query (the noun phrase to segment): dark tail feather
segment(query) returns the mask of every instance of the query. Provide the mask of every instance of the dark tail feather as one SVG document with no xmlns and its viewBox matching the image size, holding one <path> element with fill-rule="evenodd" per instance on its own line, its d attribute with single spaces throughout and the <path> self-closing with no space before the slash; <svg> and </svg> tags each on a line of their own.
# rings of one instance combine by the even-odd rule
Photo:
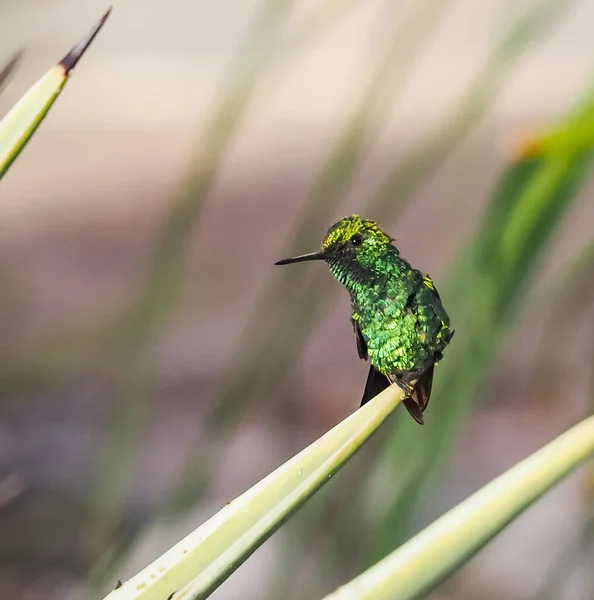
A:
<svg viewBox="0 0 594 600">
<path fill-rule="evenodd" d="M 422 425 L 424 424 L 424 420 L 421 408 L 420 408 L 415 399 L 408 397 L 409 398 L 404 398 L 402 402 L 410 414 L 415 420 L 418 423 Z"/>
<path fill-rule="evenodd" d="M 433 365 L 423 372 L 419 377 L 415 383 L 411 396 L 403 399 L 403 403 L 410 414 L 419 424 L 424 424 L 423 413 L 427 406 L 430 398 L 434 371 Z M 391 384 L 387 377 L 370 365 L 370 367 L 361 404 L 361 407 L 374 397 L 389 387 Z"/>
<path fill-rule="evenodd" d="M 413 398 L 416 394 L 417 401 L 423 413 L 426 409 L 430 398 L 434 373 L 434 365 L 431 365 L 418 379 L 413 392 Z"/>
<path fill-rule="evenodd" d="M 431 365 L 426 371 L 422 373 L 415 383 L 411 397 L 403 400 L 403 403 L 413 418 L 420 424 L 424 424 L 423 413 L 427 407 L 431 394 L 434 371 L 434 365 Z"/>
<path fill-rule="evenodd" d="M 363 396 L 360 406 L 362 406 L 381 392 L 388 388 L 391 384 L 387 377 L 378 371 L 372 366 L 370 366 Z"/>
</svg>

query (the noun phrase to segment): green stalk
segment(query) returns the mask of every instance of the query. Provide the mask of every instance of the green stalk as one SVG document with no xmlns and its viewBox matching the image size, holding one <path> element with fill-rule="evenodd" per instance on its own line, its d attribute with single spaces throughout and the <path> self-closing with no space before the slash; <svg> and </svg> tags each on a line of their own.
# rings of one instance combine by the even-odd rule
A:
<svg viewBox="0 0 594 600">
<path fill-rule="evenodd" d="M 235 500 L 229 503 L 214 516 L 142 571 L 109 594 L 105 600 L 164 600 L 177 590 L 176 598 L 205 598 L 234 571 L 357 452 L 401 402 L 401 391 L 395 385 L 387 389 Z"/>
<path fill-rule="evenodd" d="M 411 600 L 424 597 L 449 575 L 467 561 L 521 513 L 587 459 L 594 455 L 594 417 L 590 417 L 563 434 L 545 447 L 499 477 L 442 517 L 401 547 L 358 577 L 328 596 L 324 600 Z"/>
</svg>

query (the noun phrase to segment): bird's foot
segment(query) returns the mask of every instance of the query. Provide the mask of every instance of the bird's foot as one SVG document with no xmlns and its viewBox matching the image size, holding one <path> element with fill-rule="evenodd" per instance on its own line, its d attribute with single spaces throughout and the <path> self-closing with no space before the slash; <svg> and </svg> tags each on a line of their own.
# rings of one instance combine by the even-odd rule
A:
<svg viewBox="0 0 594 600">
<path fill-rule="evenodd" d="M 411 398 L 414 390 L 414 386 L 410 383 L 404 381 L 400 379 L 396 381 L 397 384 L 401 389 L 404 393 L 404 399 Z"/>
</svg>

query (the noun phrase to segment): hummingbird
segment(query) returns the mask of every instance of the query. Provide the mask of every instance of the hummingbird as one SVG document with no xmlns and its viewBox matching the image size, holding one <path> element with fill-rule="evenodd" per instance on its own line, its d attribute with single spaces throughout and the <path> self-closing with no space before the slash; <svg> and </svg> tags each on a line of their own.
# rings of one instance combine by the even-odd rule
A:
<svg viewBox="0 0 594 600">
<path fill-rule="evenodd" d="M 450 320 L 432 280 L 429 276 L 414 268 L 404 259 L 390 237 L 374 222 L 355 214 L 341 219 L 329 228 L 319 251 L 277 261 L 276 266 L 306 261 L 319 260 L 325 261 L 331 273 L 349 291 L 351 302 L 351 321 L 355 334 L 359 359 L 368 360 L 370 365 L 362 399 L 361 406 L 395 382 L 403 391 L 403 404 L 418 424 L 424 424 L 423 414 L 430 398 L 435 365 L 442 359 L 444 350 L 455 332 L 450 329 Z"/>
</svg>

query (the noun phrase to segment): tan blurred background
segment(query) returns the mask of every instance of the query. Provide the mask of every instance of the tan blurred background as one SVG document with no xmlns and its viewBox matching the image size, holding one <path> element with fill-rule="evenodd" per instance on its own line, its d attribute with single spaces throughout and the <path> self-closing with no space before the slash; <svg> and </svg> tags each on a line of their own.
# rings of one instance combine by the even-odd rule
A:
<svg viewBox="0 0 594 600">
<path fill-rule="evenodd" d="M 143 289 L 160 229 L 182 186 L 209 150 L 203 146 L 227 81 L 224 74 L 260 4 L 246 0 L 190 1 L 121 0 L 45 123 L 0 187 L 0 275 L 5 293 L 0 301 L 0 344 L 5 363 L 0 380 L 0 598 L 83 598 L 88 575 L 105 557 L 110 541 L 80 541 L 100 503 L 90 501 L 102 463 L 126 455 L 117 531 L 132 544 L 115 570 L 124 578 L 356 408 L 367 367 L 356 358 L 345 293 L 333 303 L 322 325 L 310 336 L 298 365 L 280 387 L 243 414 L 233 435 L 207 448 L 221 459 L 205 490 L 173 524 L 154 521 L 171 484 L 216 397 L 215 390 L 233 374 L 230 360 L 266 279 L 279 276 L 273 269 L 319 171 L 374 69 L 369 65 L 385 52 L 394 28 L 407 24 L 421 2 L 296 1 L 279 32 L 260 38 L 267 65 L 230 142 L 189 242 L 180 296 L 159 328 L 117 364 L 88 350 L 89 340 L 101 337 L 107 317 Z M 590 81 L 594 62 L 594 0 L 576 1 L 515 65 L 499 96 L 464 142 L 426 181 L 401 219 L 382 224 L 395 238 L 404 256 L 439 282 L 482 216 L 489 193 L 518 136 L 544 126 L 568 109 Z M 363 199 L 373 194 L 392 164 L 447 120 L 496 42 L 534 2 L 452 1 L 406 76 L 407 53 L 394 56 L 395 80 L 403 89 L 388 105 L 340 207 L 310 235 L 315 245 L 335 218 L 359 210 Z M 590 340 L 577 341 L 560 376 L 566 393 L 542 400 L 548 382 L 534 389 L 531 373 L 540 359 L 538 342 L 547 314 L 536 304 L 504 345 L 501 357 L 460 432 L 441 501 L 441 512 L 567 428 L 585 411 Z M 532 509 L 431 598 L 533 599 L 578 527 L 580 477 L 573 477 Z M 2 113 L 89 28 L 107 6 L 100 2 L 22 0 L 0 3 L 0 61 L 22 46 L 27 50 L 19 71 L 0 98 Z M 269 598 L 292 532 L 282 529 L 212 596 L 218 598 Z M 539 282 L 592 239 L 592 187 L 586 188 L 548 252 Z M 138 401 L 130 418 L 133 443 L 105 449 L 106 440 L 117 435 L 113 417 L 128 391 Z M 295 598 L 316 598 L 345 580 L 345 573 L 324 572 L 327 589 L 308 588 L 306 582 L 315 566 L 298 553 L 304 588 Z M 579 568 L 554 598 L 582 600 L 594 596 Z M 120 397 L 117 387 L 127 368 L 147 376 Z M 146 318 L 162 322 L 158 309 Z"/>
</svg>

